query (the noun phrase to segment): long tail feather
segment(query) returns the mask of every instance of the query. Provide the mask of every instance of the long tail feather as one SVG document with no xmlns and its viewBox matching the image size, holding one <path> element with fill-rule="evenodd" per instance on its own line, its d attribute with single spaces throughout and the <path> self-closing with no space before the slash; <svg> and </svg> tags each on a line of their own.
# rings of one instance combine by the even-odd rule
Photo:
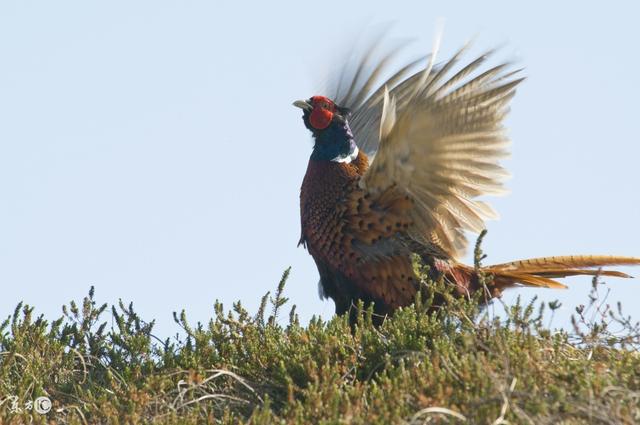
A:
<svg viewBox="0 0 640 425">
<path fill-rule="evenodd" d="M 540 276 L 523 273 L 515 273 L 503 272 L 494 275 L 494 283 L 500 290 L 508 287 L 515 286 L 518 284 L 529 286 L 549 288 L 560 289 L 566 289 L 568 286 L 549 278 Z"/>
<path fill-rule="evenodd" d="M 626 265 L 640 265 L 640 258 L 634 257 L 595 255 L 574 255 L 572 256 L 562 256 L 544 257 L 517 261 L 489 266 L 489 268 L 496 271 L 501 270 L 515 270 L 522 272 L 536 273 L 552 269 L 577 268 L 587 268 Z"/>
<path fill-rule="evenodd" d="M 566 288 L 566 286 L 552 279 L 581 275 L 598 275 L 625 278 L 631 278 L 627 273 L 611 270 L 601 270 L 602 267 L 626 265 L 640 265 L 640 258 L 615 256 L 575 255 L 577 256 L 564 256 L 546 257 L 523 260 L 489 266 L 482 269 L 488 273 L 494 275 L 494 283 L 500 290 L 512 286 L 519 285 L 553 288 Z"/>
<path fill-rule="evenodd" d="M 542 276 L 550 278 L 561 278 L 565 277 L 581 275 L 585 275 L 594 276 L 594 275 L 615 277 L 624 278 L 632 278 L 633 276 L 627 274 L 622 272 L 610 270 L 602 270 L 598 269 L 596 270 L 574 269 L 566 269 L 562 270 L 550 270 L 542 272 L 536 273 L 536 275 Z"/>
</svg>

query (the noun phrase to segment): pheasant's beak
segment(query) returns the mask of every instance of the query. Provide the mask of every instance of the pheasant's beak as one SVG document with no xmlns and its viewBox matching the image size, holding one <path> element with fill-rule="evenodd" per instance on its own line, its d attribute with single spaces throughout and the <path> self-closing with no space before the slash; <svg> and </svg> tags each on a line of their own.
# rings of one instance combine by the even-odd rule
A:
<svg viewBox="0 0 640 425">
<path fill-rule="evenodd" d="M 313 108 L 313 107 L 308 101 L 302 100 L 298 100 L 294 102 L 293 101 L 293 106 L 295 106 L 302 109 L 307 111 L 311 111 Z"/>
</svg>

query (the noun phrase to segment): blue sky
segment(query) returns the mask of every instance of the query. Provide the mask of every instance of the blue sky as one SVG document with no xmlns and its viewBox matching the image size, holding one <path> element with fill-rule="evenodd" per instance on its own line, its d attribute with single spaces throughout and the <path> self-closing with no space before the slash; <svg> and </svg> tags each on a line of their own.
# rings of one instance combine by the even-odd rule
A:
<svg viewBox="0 0 640 425">
<path fill-rule="evenodd" d="M 315 313 L 330 318 L 334 305 L 317 299 L 317 273 L 311 257 L 296 245 L 299 235 L 298 193 L 312 143 L 291 101 L 317 94 L 319 71 L 369 23 L 396 22 L 390 36 L 416 38 L 407 53 L 412 57 L 429 51 L 437 18 L 445 18 L 442 59 L 476 35 L 475 52 L 504 43 L 500 58 L 516 59 L 529 77 L 517 93 L 508 123 L 513 141 L 513 157 L 505 163 L 514 176 L 508 183 L 511 195 L 491 200 L 503 219 L 488 223 L 487 263 L 547 255 L 594 253 L 640 256 L 640 121 L 638 117 L 638 9 L 630 2 L 597 7 L 583 3 L 538 2 L 524 6 L 511 2 L 320 2 L 259 2 L 76 1 L 42 2 L 22 1 L 0 2 L 0 283 L 0 316 L 7 316 L 22 299 L 50 318 L 59 316 L 61 304 L 83 297 L 93 284 L 100 302 L 132 301 L 144 319 L 158 319 L 158 334 L 167 336 L 177 331 L 170 313 L 185 308 L 192 320 L 207 320 L 216 297 L 228 305 L 239 299 L 254 312 L 262 294 L 274 288 L 284 268 L 293 266 L 286 292 L 305 321 Z M 518 290 L 506 294 L 505 301 L 537 293 L 547 300 L 560 299 L 565 305 L 554 323 L 565 325 L 574 306 L 587 301 L 589 278 L 570 279 L 570 291 Z M 610 301 L 621 300 L 629 313 L 640 311 L 640 280 L 610 280 Z"/>
</svg>

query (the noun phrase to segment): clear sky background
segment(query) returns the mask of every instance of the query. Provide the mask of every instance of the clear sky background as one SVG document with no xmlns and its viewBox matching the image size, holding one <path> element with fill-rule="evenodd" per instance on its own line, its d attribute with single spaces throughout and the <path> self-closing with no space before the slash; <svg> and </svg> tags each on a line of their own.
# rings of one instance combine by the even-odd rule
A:
<svg viewBox="0 0 640 425">
<path fill-rule="evenodd" d="M 449 56 L 468 39 L 478 34 L 475 52 L 506 43 L 501 57 L 519 60 L 529 78 L 518 91 L 508 122 L 513 142 L 508 196 L 491 200 L 503 218 L 489 223 L 485 246 L 489 263 L 546 255 L 589 253 L 640 255 L 640 192 L 639 43 L 638 7 L 628 2 L 597 7 L 581 2 L 331 2 L 107 1 L 0 1 L 0 318 L 10 314 L 21 299 L 51 318 L 60 316 L 62 303 L 82 298 L 93 284 L 100 302 L 132 301 L 144 319 L 158 321 L 157 333 L 165 337 L 177 331 L 170 313 L 185 308 L 193 321 L 210 318 L 216 297 L 229 306 L 238 298 L 254 313 L 263 293 L 274 289 L 284 268 L 293 266 L 286 292 L 305 321 L 315 314 L 331 317 L 334 303 L 317 299 L 317 272 L 310 256 L 296 245 L 299 235 L 299 188 L 311 149 L 311 139 L 291 101 L 317 94 L 317 76 L 334 50 L 348 46 L 365 23 L 396 22 L 391 36 L 417 38 L 406 53 L 412 57 L 429 52 L 437 18 L 446 19 L 441 58 Z M 572 279 L 570 291 L 513 290 L 504 297 L 509 303 L 516 294 L 562 300 L 564 307 L 555 324 L 565 325 L 574 306 L 587 301 L 590 278 Z M 640 280 L 610 279 L 610 301 L 622 300 L 626 310 L 640 319 Z"/>
</svg>

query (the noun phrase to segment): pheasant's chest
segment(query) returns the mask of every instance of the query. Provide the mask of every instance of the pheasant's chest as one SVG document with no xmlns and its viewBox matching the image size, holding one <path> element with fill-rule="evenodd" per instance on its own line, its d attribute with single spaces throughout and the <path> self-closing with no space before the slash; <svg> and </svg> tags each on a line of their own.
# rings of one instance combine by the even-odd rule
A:
<svg viewBox="0 0 640 425">
<path fill-rule="evenodd" d="M 301 213 L 301 220 L 303 236 L 311 247 L 322 240 L 338 236 L 342 230 L 346 205 L 346 200 L 353 191 L 357 190 L 357 184 L 360 177 L 356 168 L 348 164 L 328 163 L 310 161 L 301 189 L 300 201 Z"/>
<path fill-rule="evenodd" d="M 358 175 L 344 171 L 340 165 L 332 166 L 315 165 L 310 163 L 301 188 L 301 213 L 303 217 L 311 215 L 326 218 L 338 210 L 348 195 L 357 185 Z"/>
</svg>

